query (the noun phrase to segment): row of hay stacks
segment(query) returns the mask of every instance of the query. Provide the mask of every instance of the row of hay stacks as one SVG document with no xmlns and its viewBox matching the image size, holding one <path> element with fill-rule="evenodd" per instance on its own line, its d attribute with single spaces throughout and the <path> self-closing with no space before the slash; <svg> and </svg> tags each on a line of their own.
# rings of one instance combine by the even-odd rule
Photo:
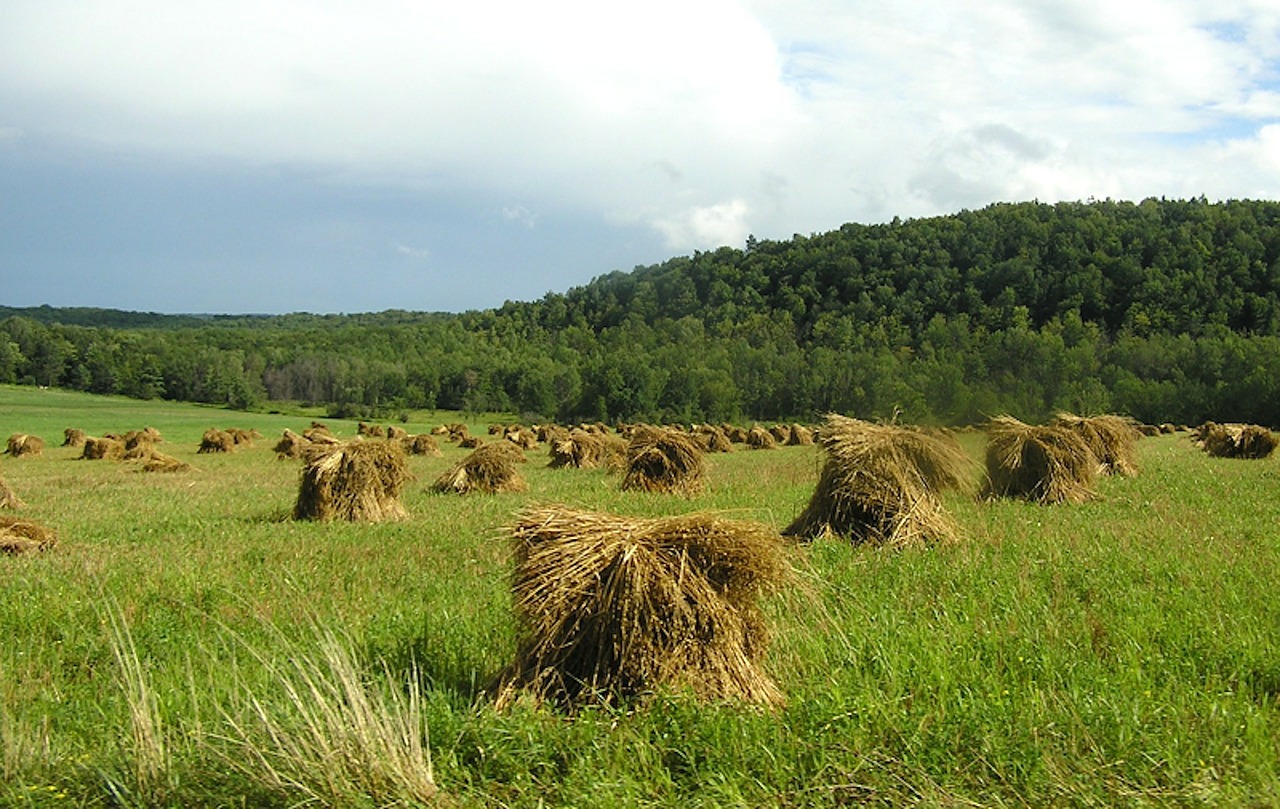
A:
<svg viewBox="0 0 1280 809">
<path fill-rule="evenodd" d="M 782 693 L 759 665 L 769 636 L 755 600 L 759 593 L 788 580 L 789 570 L 779 535 L 761 526 L 700 515 L 655 519 L 634 519 L 552 506 L 523 511 L 511 531 L 515 542 L 513 605 L 518 625 L 518 655 L 493 686 L 499 709 L 524 696 L 568 707 L 641 697 L 663 687 L 688 688 L 708 701 L 734 699 L 771 705 L 782 703 Z M 951 435 L 890 424 L 875 424 L 832 413 L 818 431 L 825 459 L 812 500 L 783 534 L 808 540 L 830 532 L 848 537 L 853 543 L 872 542 L 896 546 L 953 541 L 959 531 L 940 501 L 942 491 L 969 488 L 975 466 Z M 993 471 L 1012 470 L 1037 500 L 1060 485 L 1041 479 L 1055 476 L 1057 458 L 1067 453 L 1074 461 L 1065 465 L 1084 474 L 1135 474 L 1131 435 L 1122 419 L 1085 420 L 1062 416 L 1051 426 L 1034 428 L 1006 417 L 991 423 Z M 629 458 L 661 456 L 648 477 L 672 478 L 681 458 L 693 470 L 698 452 L 675 446 L 685 433 L 651 428 L 633 434 Z"/>
<path fill-rule="evenodd" d="M 768 627 L 756 601 L 759 595 L 788 581 L 790 571 L 779 536 L 762 526 L 701 514 L 655 519 L 629 518 L 548 505 L 523 511 L 511 531 L 514 541 L 513 605 L 518 624 L 518 649 L 515 661 L 500 675 L 493 688 L 496 706 L 503 709 L 525 694 L 534 700 L 569 707 L 643 697 L 662 687 L 689 688 L 701 698 L 714 701 L 737 699 L 771 706 L 783 703 L 782 692 L 760 665 L 769 642 Z"/>
<path fill-rule="evenodd" d="M 949 489 L 964 489 L 970 481 L 971 461 L 953 437 L 891 424 L 876 424 L 831 413 L 819 431 L 825 459 L 815 491 L 804 511 L 783 531 L 783 535 L 809 540 L 829 533 L 846 537 L 856 544 L 867 542 L 895 546 L 955 541 L 960 531 L 944 508 L 938 495 Z"/>
<path fill-rule="evenodd" d="M 1272 455 L 1280 443 L 1280 439 L 1272 431 L 1258 425 L 1233 423 L 1220 424 L 1210 421 L 1199 426 L 1193 433 L 1194 442 L 1211 456 L 1255 460 L 1264 459 Z"/>
<path fill-rule="evenodd" d="M 15 433 L 8 438 L 6 452 L 10 456 L 15 458 L 26 457 L 36 457 L 43 453 L 45 443 L 43 439 L 38 436 L 21 433 Z"/>
</svg>

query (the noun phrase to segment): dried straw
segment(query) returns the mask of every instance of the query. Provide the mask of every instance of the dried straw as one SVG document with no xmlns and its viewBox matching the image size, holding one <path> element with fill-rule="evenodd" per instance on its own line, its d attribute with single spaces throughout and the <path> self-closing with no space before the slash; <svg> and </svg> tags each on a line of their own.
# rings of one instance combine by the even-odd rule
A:
<svg viewBox="0 0 1280 809">
<path fill-rule="evenodd" d="M 86 437 L 80 458 L 91 460 L 122 460 L 126 451 L 124 442 L 118 439 L 109 437 Z"/>
<path fill-rule="evenodd" d="M 403 449 L 397 443 L 354 441 L 334 448 L 311 459 L 303 471 L 298 495 L 293 512 L 294 519 L 378 522 L 403 518 L 407 513 L 399 498 L 402 487 L 411 477 Z"/>
<path fill-rule="evenodd" d="M 636 429 L 627 449 L 626 471 L 621 486 L 622 490 L 691 495 L 701 490 L 705 482 L 705 452 L 693 436 L 675 429 L 650 427 Z"/>
<path fill-rule="evenodd" d="M 481 493 L 492 494 L 504 492 L 520 492 L 526 490 L 527 484 L 518 471 L 517 464 L 526 461 L 523 451 L 509 442 L 501 441 L 480 446 L 440 476 L 432 485 L 431 490 L 438 493 Z"/>
<path fill-rule="evenodd" d="M 38 436 L 28 434 L 14 433 L 8 439 L 6 453 L 13 457 L 37 457 L 43 453 L 44 445 L 43 439 Z"/>
<path fill-rule="evenodd" d="M 1118 475 L 1132 477 L 1138 475 L 1137 444 L 1142 435 L 1138 424 L 1128 417 L 1116 415 L 1104 415 L 1085 418 L 1066 413 L 1059 413 L 1050 424 L 1079 434 L 1099 462 L 1099 473 L 1105 475 Z"/>
<path fill-rule="evenodd" d="M 1077 432 L 1054 426 L 1030 426 L 1010 416 L 1001 416 L 993 419 L 987 424 L 988 442 L 986 457 L 987 482 L 983 494 L 989 497 L 1014 497 L 1041 503 L 1083 503 L 1096 497 L 1095 484 L 1100 464 L 1084 439 Z"/>
<path fill-rule="evenodd" d="M 48 550 L 57 544 L 57 538 L 54 532 L 46 527 L 35 522 L 9 516 L 0 515 L 0 553 L 16 554 L 27 552 Z"/>
<path fill-rule="evenodd" d="M 819 431 L 826 458 L 814 493 L 804 510 L 782 533 L 806 540 L 830 533 L 845 537 L 855 544 L 867 542 L 897 547 L 956 541 L 960 529 L 945 510 L 938 495 L 945 490 L 967 488 L 972 476 L 973 464 L 953 438 L 893 424 L 875 424 L 831 413 Z"/>
<path fill-rule="evenodd" d="M 25 503 L 20 499 L 16 493 L 5 480 L 0 479 L 0 509 L 17 509 L 25 507 Z"/>
<path fill-rule="evenodd" d="M 237 441 L 231 433 L 216 428 L 212 428 L 204 432 L 197 452 L 202 454 L 215 453 L 224 453 L 234 451 Z"/>
<path fill-rule="evenodd" d="M 1230 424 L 1219 424 L 1212 422 L 1207 422 L 1197 430 L 1196 437 L 1204 451 L 1213 456 L 1255 460 L 1268 458 L 1280 443 L 1276 435 L 1266 428 L 1256 425 L 1234 423 Z"/>
<path fill-rule="evenodd" d="M 688 687 L 705 700 L 742 700 L 767 705 L 782 704 L 782 693 L 760 665 L 768 644 L 768 627 L 756 603 L 758 595 L 787 581 L 790 572 L 779 536 L 760 525 L 699 514 L 653 519 L 636 519 L 551 506 L 522 511 L 511 531 L 515 540 L 514 607 L 520 630 L 517 659 L 499 678 L 495 689 L 499 708 L 527 692 L 533 699 L 572 707 L 589 702 L 611 703 L 649 694 L 658 689 Z"/>
</svg>

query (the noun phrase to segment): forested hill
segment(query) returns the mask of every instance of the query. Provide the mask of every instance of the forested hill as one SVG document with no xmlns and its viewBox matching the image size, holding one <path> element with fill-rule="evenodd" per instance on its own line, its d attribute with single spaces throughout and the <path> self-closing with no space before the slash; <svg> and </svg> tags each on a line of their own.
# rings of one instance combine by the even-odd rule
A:
<svg viewBox="0 0 1280 809">
<path fill-rule="evenodd" d="M 335 413 L 381 416 L 406 408 L 496 409 L 555 419 L 714 420 L 808 418 L 826 411 L 959 424 L 1006 412 L 1034 421 L 1057 410 L 1126 412 L 1147 421 L 1245 420 L 1280 425 L 1280 202 L 1201 200 L 999 205 L 947 216 L 874 225 L 847 225 L 836 231 L 674 258 L 660 265 L 603 276 L 582 287 L 494 310 L 450 315 L 393 311 L 368 315 L 245 317 L 143 315 L 102 310 L 16 310 L 0 323 L 0 381 L 58 385 L 95 391 L 255 406 L 275 398 L 328 403 Z"/>
<path fill-rule="evenodd" d="M 588 285 L 532 305 L 546 327 L 580 319 L 602 330 L 635 316 L 649 322 L 695 315 L 708 325 L 737 320 L 745 313 L 787 312 L 805 334 L 832 316 L 852 316 L 864 323 L 888 318 L 915 332 L 925 327 L 934 316 L 967 315 L 972 324 L 994 329 L 1008 326 L 1012 312 L 1021 306 L 1033 328 L 1074 315 L 1112 335 L 1124 330 L 1198 335 L 1211 325 L 1254 334 L 1276 334 L 1280 328 L 1280 202 L 1145 201 L 1141 203 L 1002 204 L 949 216 L 870 226 L 849 224 L 836 231 L 782 242 L 750 240 L 745 250 L 724 249 L 671 260 L 659 266 L 605 276 Z"/>
</svg>

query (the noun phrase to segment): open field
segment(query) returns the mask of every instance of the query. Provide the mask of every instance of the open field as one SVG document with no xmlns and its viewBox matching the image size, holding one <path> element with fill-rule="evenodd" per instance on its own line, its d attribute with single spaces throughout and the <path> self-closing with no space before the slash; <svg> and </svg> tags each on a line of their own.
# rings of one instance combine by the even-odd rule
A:
<svg viewBox="0 0 1280 809">
<path fill-rule="evenodd" d="M 528 493 L 462 497 L 430 494 L 425 488 L 466 451 L 442 442 L 444 458 L 411 457 L 405 521 L 370 525 L 290 522 L 301 463 L 277 460 L 271 448 L 285 428 L 301 431 L 309 419 L 0 386 L 0 437 L 31 432 L 47 442 L 40 458 L 0 458 L 0 475 L 27 504 L 20 514 L 54 529 L 61 541 L 51 552 L 0 558 L 0 804 L 21 806 L 291 806 L 306 800 L 352 805 L 413 805 L 413 766 L 374 744 L 390 775 L 363 759 L 348 766 L 315 704 L 334 706 L 341 726 L 352 726 L 366 698 L 378 740 L 428 737 L 432 772 L 446 806 L 819 806 L 920 804 L 950 806 L 1280 806 L 1280 462 L 1210 459 L 1180 433 L 1142 440 L 1138 478 L 1104 478 L 1098 503 L 1048 507 L 947 495 L 946 504 L 966 532 L 962 543 L 928 550 L 883 551 L 826 539 L 790 552 L 801 582 L 764 603 L 775 633 L 766 665 L 788 699 L 779 711 L 699 703 L 684 693 L 659 694 L 643 706 L 589 709 L 572 716 L 523 704 L 495 712 L 482 690 L 516 652 L 510 606 L 510 549 L 503 529 L 526 504 L 554 503 L 633 516 L 656 516 L 708 509 L 782 528 L 804 507 L 818 475 L 819 450 L 807 446 L 709 456 L 709 488 L 691 499 L 619 491 L 619 477 L 599 470 L 546 469 L 546 449 L 529 451 Z M 58 446 L 66 426 L 98 435 L 147 427 L 162 432 L 161 450 L 193 465 L 191 472 L 146 475 L 127 463 L 76 460 L 80 451 Z M 265 438 L 232 454 L 196 455 L 201 433 L 209 427 L 257 428 Z M 414 414 L 406 429 L 421 433 L 454 415 Z M 355 437 L 355 423 L 326 420 L 341 437 Z M 977 435 L 964 437 L 976 461 L 983 448 Z"/>
</svg>

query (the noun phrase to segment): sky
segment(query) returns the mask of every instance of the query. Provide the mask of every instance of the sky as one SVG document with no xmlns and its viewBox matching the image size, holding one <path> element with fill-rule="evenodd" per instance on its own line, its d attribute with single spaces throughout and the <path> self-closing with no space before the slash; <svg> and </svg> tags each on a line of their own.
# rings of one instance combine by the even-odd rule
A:
<svg viewBox="0 0 1280 809">
<path fill-rule="evenodd" d="M 1276 0 L 600 0 L 183 0 L 5 0 L 0 5 L 0 306 L 90 306 L 169 313 L 337 313 L 487 309 L 567 290 L 603 275 L 727 245 L 825 232 L 843 225 L 943 215 L 999 202 L 1206 197 L 1210 199 L 1280 199 L 1280 2 Z"/>
</svg>

